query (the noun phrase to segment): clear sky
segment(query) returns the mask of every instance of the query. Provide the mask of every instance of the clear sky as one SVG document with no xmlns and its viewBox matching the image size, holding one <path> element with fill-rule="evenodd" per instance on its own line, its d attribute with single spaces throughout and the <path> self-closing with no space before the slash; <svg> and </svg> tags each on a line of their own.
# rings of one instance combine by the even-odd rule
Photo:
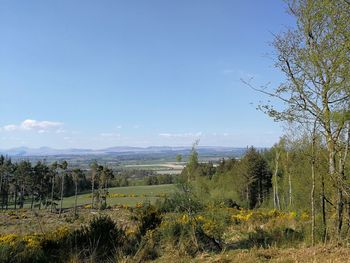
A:
<svg viewBox="0 0 350 263">
<path fill-rule="evenodd" d="M 272 52 L 270 45 L 274 34 L 283 31 L 294 22 L 285 11 L 285 3 L 281 0 L 248 0 L 244 1 L 222 0 L 105 0 L 101 1 L 81 0 L 39 1 L 0 0 L 0 149 L 22 146 L 36 147 L 45 146 L 60 148 L 84 147 L 89 148 L 101 148 L 113 146 L 190 145 L 196 138 L 200 138 L 200 145 L 225 146 L 270 146 L 277 141 L 282 132 L 282 127 L 254 108 L 263 97 L 243 85 L 239 79 L 254 77 L 254 83 L 278 85 L 284 78 L 273 66 L 273 60 L 265 55 Z"/>
</svg>

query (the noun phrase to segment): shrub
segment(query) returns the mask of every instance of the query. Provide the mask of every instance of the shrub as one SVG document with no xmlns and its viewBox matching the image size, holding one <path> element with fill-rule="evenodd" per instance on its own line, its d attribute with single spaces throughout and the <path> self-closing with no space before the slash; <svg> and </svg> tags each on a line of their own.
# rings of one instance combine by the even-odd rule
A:
<svg viewBox="0 0 350 263">
<path fill-rule="evenodd" d="M 136 212 L 136 214 L 133 219 L 139 222 L 139 235 L 144 236 L 148 230 L 153 230 L 159 226 L 162 221 L 162 216 L 160 211 L 154 206 L 148 203 L 143 205 Z"/>
<path fill-rule="evenodd" d="M 95 257 L 97 261 L 102 261 L 102 262 L 108 258 L 113 258 L 119 252 L 123 249 L 123 246 L 126 239 L 124 230 L 118 228 L 114 222 L 110 217 L 106 216 L 99 216 L 92 219 L 88 226 L 83 226 L 81 229 L 73 231 L 67 241 L 78 251 L 85 251 L 85 257 Z"/>
<path fill-rule="evenodd" d="M 185 212 L 196 213 L 203 210 L 204 207 L 202 203 L 193 195 L 189 193 L 176 192 L 167 197 L 166 196 L 163 200 L 159 199 L 157 200 L 156 205 L 160 211 L 164 213 L 167 212 Z"/>
<path fill-rule="evenodd" d="M 178 217 L 173 216 L 166 221 L 161 224 L 160 230 L 162 237 L 162 242 L 167 243 L 169 247 L 175 248 L 181 255 L 186 255 L 195 256 L 198 252 L 207 251 L 217 251 L 222 250 L 218 240 L 205 231 L 204 226 L 209 220 L 205 219 L 200 215 L 194 216 L 190 216 L 187 214 L 181 214 L 177 216 Z"/>
</svg>

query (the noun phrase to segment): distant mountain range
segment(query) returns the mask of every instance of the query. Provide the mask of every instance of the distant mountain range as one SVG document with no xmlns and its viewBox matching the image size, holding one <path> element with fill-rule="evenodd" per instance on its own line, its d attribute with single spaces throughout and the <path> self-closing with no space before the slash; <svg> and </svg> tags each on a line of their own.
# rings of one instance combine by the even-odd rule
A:
<svg viewBox="0 0 350 263">
<path fill-rule="evenodd" d="M 23 157 L 30 156 L 43 156 L 82 155 L 92 155 L 121 154 L 148 154 L 171 153 L 187 154 L 191 151 L 191 147 L 177 147 L 161 146 L 139 147 L 135 147 L 121 146 L 119 147 L 113 147 L 101 149 L 56 149 L 48 147 L 32 148 L 25 147 L 21 147 L 4 150 L 0 150 L 0 154 L 11 156 Z M 201 146 L 196 148 L 200 154 L 224 153 L 236 155 L 243 155 L 247 148 L 242 148 L 214 146 Z"/>
</svg>

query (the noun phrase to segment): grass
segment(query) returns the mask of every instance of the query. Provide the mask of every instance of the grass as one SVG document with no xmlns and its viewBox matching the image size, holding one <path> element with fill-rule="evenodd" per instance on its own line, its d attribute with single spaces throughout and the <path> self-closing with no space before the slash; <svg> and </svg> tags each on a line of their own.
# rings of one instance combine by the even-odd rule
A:
<svg viewBox="0 0 350 263">
<path fill-rule="evenodd" d="M 194 263 L 209 263 L 213 262 L 232 263 L 240 263 L 244 262 L 246 263 L 269 262 L 283 263 L 306 262 L 317 262 L 338 263 L 349 262 L 350 253 L 349 252 L 349 248 L 345 247 L 341 247 L 334 245 L 320 245 L 313 247 L 302 246 L 297 248 L 275 248 L 273 247 L 265 249 L 263 248 L 241 249 L 227 251 L 217 254 L 204 253 L 198 255 L 194 258 L 177 255 L 176 251 L 174 251 L 161 257 L 155 261 L 156 263 L 165 262 L 183 263 L 187 262 Z"/>
<path fill-rule="evenodd" d="M 161 198 L 161 196 L 167 195 L 175 190 L 175 185 L 169 184 L 164 185 L 154 185 L 148 186 L 140 185 L 125 187 L 119 187 L 109 188 L 110 195 L 115 194 L 124 194 L 128 196 L 124 197 L 107 197 L 107 206 L 114 206 L 118 205 L 123 206 L 134 207 L 138 204 L 145 202 L 155 203 L 157 199 Z M 91 204 L 91 193 L 78 194 L 77 205 L 82 206 Z M 63 200 L 63 208 L 66 209 L 73 208 L 75 201 L 75 195 L 70 197 L 65 197 Z M 26 199 L 24 204 L 23 209 L 30 209 L 31 205 L 30 199 Z M 8 210 L 4 210 L 4 212 L 13 210 L 14 206 L 9 204 Z M 4 219 L 4 218 L 0 211 L 0 227 L 1 223 Z M 58 209 L 60 205 L 60 200 L 56 200 L 57 205 L 56 208 Z"/>
<path fill-rule="evenodd" d="M 119 187 L 111 188 L 109 190 L 110 195 L 115 194 L 122 194 L 129 195 L 126 197 L 111 197 L 107 198 L 107 205 L 121 205 L 134 206 L 138 203 L 141 203 L 145 201 L 149 201 L 153 204 L 159 197 L 159 195 L 168 194 L 175 190 L 175 186 L 170 184 L 165 185 L 140 186 Z M 85 205 L 91 203 L 91 194 L 83 194 L 78 196 L 78 205 Z M 70 197 L 64 198 L 63 205 L 64 208 L 69 208 L 74 206 L 75 199 L 74 195 Z M 137 195 L 134 197 L 130 197 L 130 195 Z"/>
<path fill-rule="evenodd" d="M 72 210 L 63 214 L 60 218 L 58 214 L 43 210 L 37 210 L 21 209 L 19 210 L 9 210 L 0 212 L 0 235 L 15 234 L 20 236 L 32 234 L 38 234 L 49 233 L 60 227 L 66 227 L 70 229 L 75 229 L 81 226 L 81 224 L 87 224 L 92 218 L 98 214 L 111 216 L 117 223 L 123 226 L 133 224 L 130 220 L 131 212 L 127 209 L 118 209 L 98 211 L 90 211 L 90 209 L 79 209 L 79 218 L 74 218 Z"/>
<path fill-rule="evenodd" d="M 28 203 L 25 204 L 25 209 L 20 209 L 16 211 L 12 210 L 5 210 L 0 213 L 0 234 L 16 233 L 22 235 L 22 234 L 46 232 L 53 230 L 62 225 L 69 225 L 70 228 L 78 227 L 82 223 L 87 223 L 96 212 L 90 211 L 90 209 L 79 209 L 79 220 L 71 222 L 71 213 L 64 213 L 60 219 L 57 214 L 48 212 L 44 209 L 39 211 L 36 209 L 32 211 L 28 209 L 31 205 Z M 140 186 L 120 187 L 110 188 L 109 190 L 110 194 L 115 194 L 136 195 L 136 197 L 111 197 L 107 199 L 107 204 L 113 206 L 115 205 L 134 206 L 145 201 L 155 202 L 159 198 L 159 195 L 166 194 L 174 191 L 175 187 L 174 185 L 155 185 L 153 186 Z M 112 209 L 114 210 L 98 211 L 98 213 L 107 214 L 124 224 L 130 221 L 127 215 L 130 214 L 126 209 Z M 78 196 L 78 205 L 90 204 L 91 200 L 90 194 L 82 194 Z M 74 206 L 75 196 L 64 198 L 63 207 L 66 208 L 71 208 Z M 59 200 L 57 202 L 59 205 Z"/>
<path fill-rule="evenodd" d="M 134 206 L 138 203 L 141 203 L 145 201 L 149 201 L 153 203 L 158 199 L 160 195 L 168 194 L 175 190 L 175 186 L 171 184 L 167 184 L 163 185 L 153 185 L 149 186 L 139 185 L 124 187 L 119 187 L 109 188 L 110 195 L 115 194 L 124 194 L 128 197 L 111 197 L 107 198 L 107 205 L 121 205 Z M 91 193 L 78 194 L 77 205 L 79 206 L 83 205 L 87 205 L 91 203 Z M 63 200 L 63 208 L 70 208 L 74 207 L 75 199 L 75 195 L 70 197 L 65 197 Z M 31 205 L 31 200 L 27 199 L 24 204 L 24 208 L 28 209 Z M 60 204 L 60 200 L 56 200 L 57 205 L 58 203 L 57 209 Z M 11 204 L 8 209 L 12 209 L 15 207 Z M 129 196 L 131 195 L 136 195 L 133 197 Z"/>
<path fill-rule="evenodd" d="M 215 218 L 220 218 L 227 214 L 231 215 L 224 220 L 230 220 L 230 226 L 225 228 L 225 244 L 232 244 L 220 252 L 201 252 L 192 257 L 183 253 L 175 244 L 165 242 L 161 244 L 164 249 L 158 258 L 154 262 L 191 262 L 195 263 L 224 262 L 287 262 L 350 262 L 350 251 L 348 246 L 331 243 L 324 245 L 320 244 L 314 247 L 310 247 L 304 241 L 294 244 L 290 243 L 287 247 L 278 245 L 274 243 L 264 248 L 258 244 L 250 247 L 238 246 L 231 246 L 246 237 L 238 234 L 239 232 L 248 233 L 250 228 L 263 227 L 266 231 L 276 229 L 295 226 L 297 231 L 297 224 L 308 224 L 300 214 L 278 212 L 271 210 L 245 210 L 237 211 L 233 209 L 212 207 L 208 207 L 206 211 L 197 216 L 197 220 L 203 223 L 203 228 L 208 233 L 222 221 L 211 221 Z M 138 224 L 130 219 L 136 210 L 133 209 L 114 208 L 100 211 L 92 211 L 88 209 L 79 209 L 79 218 L 72 217 L 72 210 L 68 210 L 60 217 L 56 214 L 41 210 L 32 211 L 28 209 L 12 210 L 0 212 L 0 235 L 11 234 L 22 236 L 35 233 L 42 234 L 50 233 L 63 226 L 73 230 L 78 228 L 83 224 L 87 224 L 96 214 L 109 215 L 120 227 L 133 230 Z M 158 186 L 144 186 L 134 187 L 112 188 L 110 193 L 147 195 L 156 198 L 158 194 L 174 190 L 174 185 L 162 185 Z M 184 221 L 184 216 L 171 214 L 163 218 L 163 228 L 175 219 Z M 125 200 L 133 198 L 115 198 Z M 209 225 L 210 221 L 215 224 Z M 136 262 L 134 261 L 122 261 L 126 262 Z M 84 199 L 89 201 L 89 197 Z"/>
</svg>

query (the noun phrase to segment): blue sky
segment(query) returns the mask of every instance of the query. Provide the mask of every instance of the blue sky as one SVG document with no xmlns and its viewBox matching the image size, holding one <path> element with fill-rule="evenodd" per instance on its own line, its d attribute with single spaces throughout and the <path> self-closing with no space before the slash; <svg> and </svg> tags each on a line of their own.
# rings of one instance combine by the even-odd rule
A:
<svg viewBox="0 0 350 263">
<path fill-rule="evenodd" d="M 244 146 L 270 146 L 277 141 L 282 132 L 282 127 L 254 108 L 263 97 L 245 86 L 239 79 L 254 77 L 254 83 L 278 85 L 284 78 L 273 66 L 273 60 L 265 55 L 273 51 L 269 44 L 273 38 L 272 33 L 278 33 L 293 25 L 293 20 L 285 11 L 283 0 L 262 1 L 258 0 L 237 1 L 227 0 L 147 0 L 119 1 L 63 0 L 59 1 L 35 0 L 31 1 L 1 0 L 0 5 L 0 149 L 22 146 L 36 147 L 45 146 L 60 148 L 82 147 L 99 148 L 122 145 L 137 146 L 164 145 L 190 145 L 197 137 L 201 145 Z"/>
</svg>

